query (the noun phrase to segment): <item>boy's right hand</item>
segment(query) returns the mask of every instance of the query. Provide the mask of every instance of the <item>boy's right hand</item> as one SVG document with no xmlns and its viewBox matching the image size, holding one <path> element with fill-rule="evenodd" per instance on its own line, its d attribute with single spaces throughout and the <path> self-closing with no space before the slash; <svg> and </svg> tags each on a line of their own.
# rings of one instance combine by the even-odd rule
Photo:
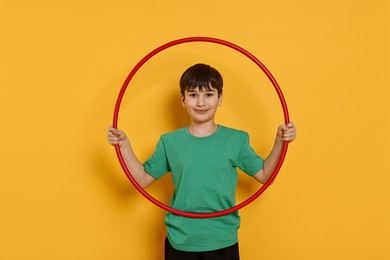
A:
<svg viewBox="0 0 390 260">
<path fill-rule="evenodd" d="M 121 130 L 110 126 L 108 129 L 108 136 L 107 134 L 108 143 L 112 145 L 117 145 L 122 146 L 122 145 L 127 139 L 126 133 Z"/>
</svg>

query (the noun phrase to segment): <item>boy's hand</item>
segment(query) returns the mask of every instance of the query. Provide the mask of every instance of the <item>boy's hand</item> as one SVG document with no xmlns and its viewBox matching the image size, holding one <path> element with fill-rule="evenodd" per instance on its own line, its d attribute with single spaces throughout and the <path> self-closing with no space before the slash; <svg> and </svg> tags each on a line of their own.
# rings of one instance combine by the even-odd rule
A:
<svg viewBox="0 0 390 260">
<path fill-rule="evenodd" d="M 294 123 L 291 122 L 286 125 L 281 125 L 278 127 L 277 138 L 278 139 L 282 141 L 284 141 L 291 142 L 295 140 L 296 136 L 296 129 Z"/>
<path fill-rule="evenodd" d="M 112 145 L 117 145 L 122 146 L 122 145 L 127 139 L 126 133 L 121 130 L 114 128 L 110 126 L 108 129 L 108 136 L 107 134 L 108 143 Z"/>
</svg>

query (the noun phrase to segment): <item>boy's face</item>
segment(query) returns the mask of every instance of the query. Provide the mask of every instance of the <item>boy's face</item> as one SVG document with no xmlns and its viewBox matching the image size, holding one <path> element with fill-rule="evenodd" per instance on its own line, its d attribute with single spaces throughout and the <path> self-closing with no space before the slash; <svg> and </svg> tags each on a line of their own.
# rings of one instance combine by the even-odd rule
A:
<svg viewBox="0 0 390 260">
<path fill-rule="evenodd" d="M 218 91 L 213 88 L 209 89 L 204 88 L 201 90 L 197 87 L 192 90 L 185 90 L 184 95 L 180 98 L 182 98 L 182 104 L 184 108 L 186 108 L 187 112 L 190 116 L 191 122 L 198 123 L 203 123 L 211 121 L 214 122 L 214 117 L 217 109 L 222 103 L 222 94 L 218 96 Z"/>
</svg>

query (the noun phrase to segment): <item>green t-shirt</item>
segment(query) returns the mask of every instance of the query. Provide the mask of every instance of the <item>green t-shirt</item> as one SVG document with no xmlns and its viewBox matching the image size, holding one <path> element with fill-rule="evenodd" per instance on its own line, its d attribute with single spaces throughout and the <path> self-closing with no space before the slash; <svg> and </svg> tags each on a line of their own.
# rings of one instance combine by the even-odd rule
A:
<svg viewBox="0 0 390 260">
<path fill-rule="evenodd" d="M 262 168 L 263 159 L 256 154 L 249 144 L 249 136 L 246 132 L 219 125 L 217 131 L 207 137 L 196 137 L 190 134 L 188 127 L 182 128 L 170 133 L 162 135 L 157 145 L 154 153 L 144 164 L 146 172 L 157 179 L 161 177 L 168 172 L 171 172 L 175 189 L 170 206 L 178 210 L 201 213 L 220 211 L 235 206 L 237 178 L 237 167 L 249 175 L 254 175 Z M 237 233 L 240 223 L 238 212 L 215 218 L 198 219 L 179 216 L 168 212 L 165 219 L 167 230 L 167 236 L 172 246 L 179 250 L 186 251 L 210 251 L 233 245 L 238 242 Z"/>
</svg>

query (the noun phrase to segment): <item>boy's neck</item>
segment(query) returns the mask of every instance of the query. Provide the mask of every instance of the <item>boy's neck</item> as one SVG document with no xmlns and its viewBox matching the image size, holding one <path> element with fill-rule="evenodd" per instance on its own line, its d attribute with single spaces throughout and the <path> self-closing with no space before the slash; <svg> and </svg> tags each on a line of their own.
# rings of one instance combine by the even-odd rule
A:
<svg viewBox="0 0 390 260">
<path fill-rule="evenodd" d="M 196 124 L 192 123 L 189 127 L 189 132 L 194 136 L 199 137 L 203 137 L 208 136 L 212 134 L 218 129 L 218 125 L 213 122 L 210 123 L 198 124 Z"/>
</svg>

